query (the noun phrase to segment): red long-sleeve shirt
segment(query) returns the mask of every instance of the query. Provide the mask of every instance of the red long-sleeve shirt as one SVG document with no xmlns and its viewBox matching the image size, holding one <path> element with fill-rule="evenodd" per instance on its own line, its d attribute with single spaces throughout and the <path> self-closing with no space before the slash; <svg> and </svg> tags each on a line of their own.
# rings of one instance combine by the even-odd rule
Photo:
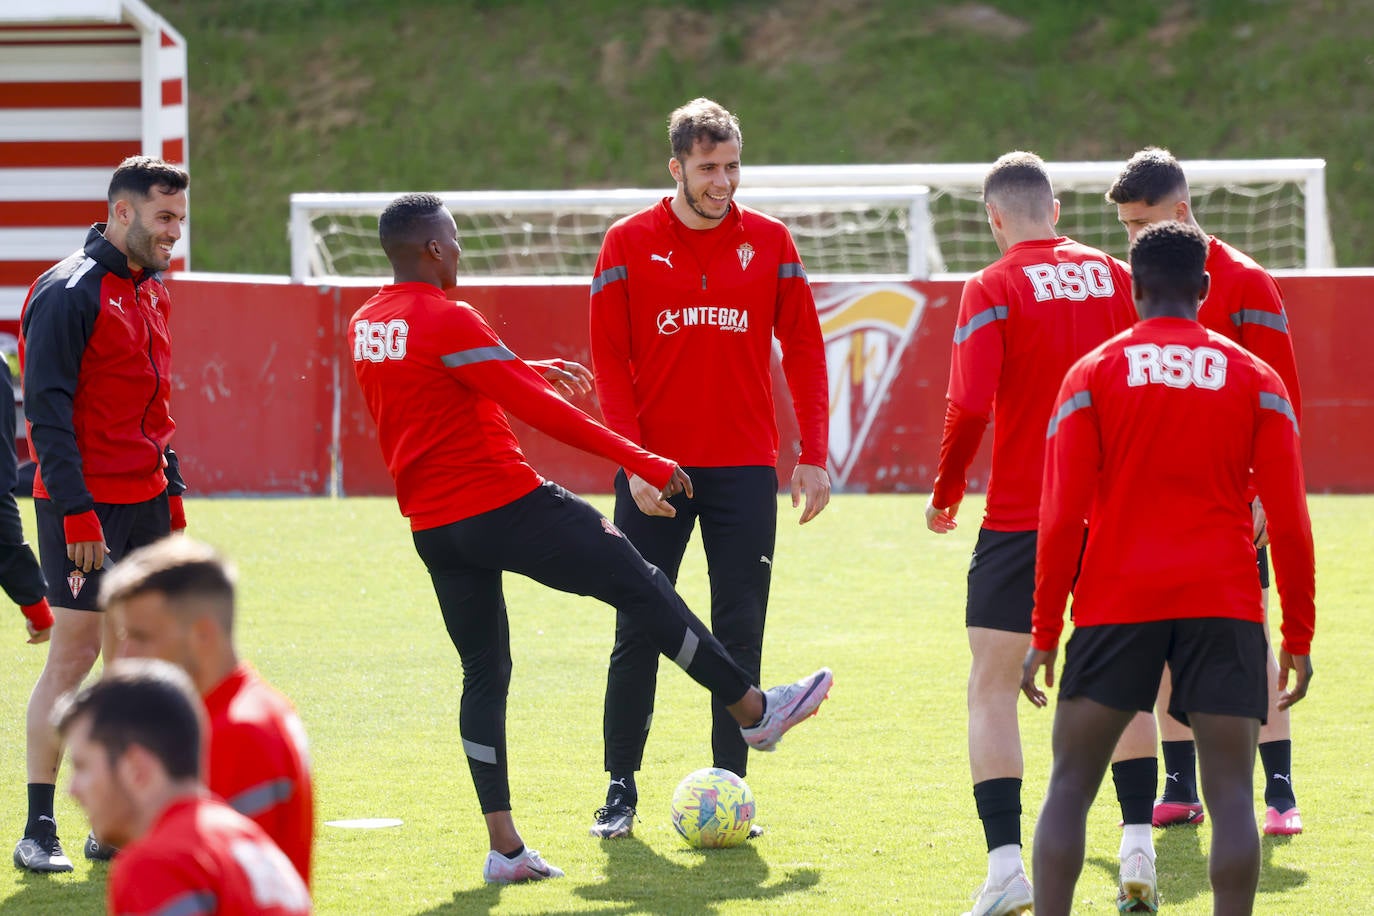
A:
<svg viewBox="0 0 1374 916">
<path fill-rule="evenodd" d="M 395 482 L 399 506 L 414 531 L 434 528 L 498 508 L 532 491 L 543 480 L 525 460 L 504 411 L 568 444 L 614 461 L 658 487 L 667 485 L 675 464 L 626 441 L 562 399 L 537 371 L 508 350 L 478 312 L 465 303 L 451 301 L 437 288 L 427 283 L 403 283 L 384 286 L 351 319 L 355 373 L 378 431 L 378 443 Z"/>
<path fill-rule="evenodd" d="M 720 224 L 708 230 L 690 230 L 672 213 L 670 197 L 658 204 L 619 221 L 608 230 L 597 263 L 591 290 L 590 333 L 597 392 L 607 425 L 627 438 L 687 466 L 775 465 L 778 458 L 778 436 L 770 370 L 773 337 L 781 343 L 783 370 L 792 395 L 801 435 L 800 463 L 827 466 L 829 408 L 824 343 L 806 273 L 789 232 L 782 222 L 735 203 Z"/>
<path fill-rule="evenodd" d="M 966 475 L 990 419 L 995 416 L 991 469 L 983 527 L 999 531 L 1034 530 L 1037 525 L 1046 428 L 1057 389 L 1066 371 L 1078 357 L 1132 324 L 1136 316 L 1126 264 L 1066 237 L 1022 242 L 1009 248 L 1000 259 L 972 276 L 963 287 L 952 351 L 947 410 L 932 503 L 942 510 L 962 500 L 967 484 Z"/>
<path fill-rule="evenodd" d="M 1277 373 L 1246 350 L 1192 320 L 1161 318 L 1142 322 L 1094 350 L 1073 366 L 1061 386 L 1049 428 L 1039 528 L 1032 640 L 1038 650 L 1057 646 L 1070 588 L 1073 594 L 1076 627 L 1196 617 L 1224 617 L 1261 622 L 1263 618 L 1250 511 L 1244 498 L 1252 477 L 1266 508 L 1283 619 L 1283 647 L 1295 655 L 1309 654 L 1314 622 L 1314 558 L 1295 412 Z"/>
<path fill-rule="evenodd" d="M 189 916 L 306 916 L 313 911 L 309 892 L 290 862 L 257 825 L 214 798 L 192 796 L 173 801 L 157 818 L 148 833 L 121 849 L 113 861 L 106 892 L 107 912 L 121 916 L 156 916 L 173 913 Z"/>
<path fill-rule="evenodd" d="M 1211 278 L 1209 291 L 1198 312 L 1198 320 L 1205 327 L 1239 344 L 1269 364 L 1283 381 L 1296 416 L 1301 422 L 1301 392 L 1290 328 L 1279 287 L 1273 277 L 1250 257 L 1214 237 L 1209 237 L 1209 248 L 1205 268 Z"/>
</svg>

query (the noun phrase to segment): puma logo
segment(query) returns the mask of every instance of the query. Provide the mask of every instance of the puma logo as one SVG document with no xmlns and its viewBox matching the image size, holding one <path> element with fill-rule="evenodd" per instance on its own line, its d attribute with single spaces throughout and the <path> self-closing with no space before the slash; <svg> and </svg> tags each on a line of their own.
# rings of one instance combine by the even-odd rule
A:
<svg viewBox="0 0 1374 916">
<path fill-rule="evenodd" d="M 670 259 L 673 252 L 670 250 L 667 255 L 651 254 L 650 256 L 651 262 L 656 261 L 666 264 L 669 269 L 674 269 Z"/>
</svg>

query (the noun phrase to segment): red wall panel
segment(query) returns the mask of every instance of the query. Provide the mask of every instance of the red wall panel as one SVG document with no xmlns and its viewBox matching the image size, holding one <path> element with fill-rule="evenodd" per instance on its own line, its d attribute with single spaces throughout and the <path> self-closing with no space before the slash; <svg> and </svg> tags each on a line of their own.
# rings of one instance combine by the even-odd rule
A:
<svg viewBox="0 0 1374 916">
<path fill-rule="evenodd" d="M 332 456 L 335 373 L 340 367 L 333 347 L 338 335 L 334 292 L 273 282 L 203 280 L 190 273 L 167 280 L 172 297 L 173 371 L 172 413 L 177 425 L 173 446 L 179 454 L 183 473 L 194 495 L 225 493 L 316 494 L 328 492 Z"/>
<path fill-rule="evenodd" d="M 377 450 L 372 424 L 353 380 L 348 319 L 373 289 L 302 286 L 260 278 L 201 277 L 185 274 L 172 277 L 176 445 L 194 493 L 328 493 L 337 455 L 339 492 L 346 495 L 391 494 L 391 483 Z M 925 492 L 931 484 L 942 425 L 949 352 L 960 286 L 956 281 L 905 283 L 815 283 L 830 364 L 832 407 L 831 464 L 838 485 L 851 492 Z M 1281 276 L 1304 386 L 1303 438 L 1309 490 L 1346 492 L 1374 492 L 1374 334 L 1374 275 Z M 589 364 L 586 285 L 467 284 L 454 294 L 479 307 L 509 347 L 526 358 L 560 356 Z M 607 492 L 615 469 L 609 462 L 576 451 L 518 422 L 514 423 L 530 463 L 542 473 L 580 492 Z M 780 478 L 788 478 L 796 452 L 796 427 L 780 372 L 776 383 L 781 437 Z M 975 490 L 986 484 L 988 449 L 984 447 L 969 474 Z M 598 416 L 593 398 L 577 405 Z"/>
</svg>

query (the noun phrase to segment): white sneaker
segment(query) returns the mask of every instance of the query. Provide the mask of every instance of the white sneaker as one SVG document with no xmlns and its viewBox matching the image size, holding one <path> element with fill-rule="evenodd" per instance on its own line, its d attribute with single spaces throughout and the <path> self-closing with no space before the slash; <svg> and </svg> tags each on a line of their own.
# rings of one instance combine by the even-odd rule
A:
<svg viewBox="0 0 1374 916">
<path fill-rule="evenodd" d="M 793 684 L 770 688 L 765 693 L 765 710 L 762 720 L 753 727 L 741 727 L 741 733 L 748 745 L 758 751 L 770 752 L 774 750 L 784 734 L 791 728 L 815 713 L 820 705 L 827 697 L 833 682 L 833 675 L 830 669 L 823 668 L 813 674 Z"/>
<path fill-rule="evenodd" d="M 1158 911 L 1157 880 L 1154 860 L 1149 854 L 1141 850 L 1136 850 L 1121 858 L 1118 911 L 1122 913 L 1154 913 Z"/>
<path fill-rule="evenodd" d="M 972 909 L 962 916 L 1021 916 L 1031 912 L 1033 901 L 1032 888 L 1028 877 L 1024 871 L 1019 871 L 997 886 L 992 886 L 990 881 L 986 881 L 975 895 Z"/>
<path fill-rule="evenodd" d="M 507 884 L 564 877 L 564 871 L 545 862 L 537 851 L 526 847 L 522 854 L 513 860 L 494 850 L 489 851 L 483 870 L 484 882 L 491 884 Z"/>
</svg>

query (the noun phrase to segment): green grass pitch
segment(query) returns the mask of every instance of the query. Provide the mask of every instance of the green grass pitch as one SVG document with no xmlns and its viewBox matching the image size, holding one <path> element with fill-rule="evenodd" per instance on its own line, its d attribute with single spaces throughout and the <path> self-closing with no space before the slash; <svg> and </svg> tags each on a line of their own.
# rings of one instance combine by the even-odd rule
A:
<svg viewBox="0 0 1374 916">
<path fill-rule="evenodd" d="M 516 663 L 508 711 L 514 809 L 525 840 L 569 874 L 561 881 L 496 890 L 481 883 L 486 838 L 456 731 L 461 672 L 421 565 L 392 500 L 189 500 L 191 532 L 229 552 L 241 570 L 239 648 L 273 682 L 295 699 L 311 736 L 317 798 L 314 894 L 321 914 L 708 913 L 960 913 L 984 873 L 984 850 L 967 774 L 964 693 L 968 656 L 962 624 L 964 575 L 982 504 L 970 499 L 956 533 L 937 538 L 922 525 L 923 495 L 839 496 L 821 517 L 802 529 L 783 500 L 764 668 L 766 684 L 791 680 L 825 663 L 836 671 L 836 686 L 819 716 L 789 735 L 775 755 L 754 755 L 748 776 L 767 835 L 738 849 L 703 852 L 686 849 L 668 824 L 668 799 L 681 776 L 709 763 L 707 696 L 669 663 L 662 665 L 655 723 L 640 779 L 641 817 L 633 840 L 603 843 L 586 835 L 592 812 L 602 802 L 601 707 L 614 615 L 595 601 L 555 593 L 513 576 L 506 580 Z M 1374 639 L 1374 497 L 1313 496 L 1319 587 L 1313 690 L 1295 712 L 1294 777 L 1308 832 L 1287 841 L 1264 839 L 1258 913 L 1332 913 L 1347 909 L 1351 870 L 1374 859 L 1374 783 L 1361 736 L 1374 732 L 1374 699 L 1367 674 L 1367 649 Z M 105 868 L 79 858 L 87 822 L 66 793 L 66 773 L 59 778 L 58 820 L 77 871 L 53 878 L 0 870 L 0 916 L 102 913 Z M 46 652 L 24 644 L 21 617 L 12 610 L 0 651 L 0 841 L 17 841 L 24 817 L 24 703 Z M 1165 913 L 1210 913 L 1204 860 L 1210 829 L 1155 832 Z M 1113 912 L 1119 817 L 1109 783 L 1091 813 L 1076 913 Z M 1026 764 L 1024 832 L 1028 848 L 1048 769 L 1051 713 L 1022 702 Z M 703 563 L 694 543 L 682 573 L 683 594 L 700 613 L 707 607 Z M 345 830 L 324 826 L 326 819 L 401 817 L 399 829 Z"/>
</svg>

